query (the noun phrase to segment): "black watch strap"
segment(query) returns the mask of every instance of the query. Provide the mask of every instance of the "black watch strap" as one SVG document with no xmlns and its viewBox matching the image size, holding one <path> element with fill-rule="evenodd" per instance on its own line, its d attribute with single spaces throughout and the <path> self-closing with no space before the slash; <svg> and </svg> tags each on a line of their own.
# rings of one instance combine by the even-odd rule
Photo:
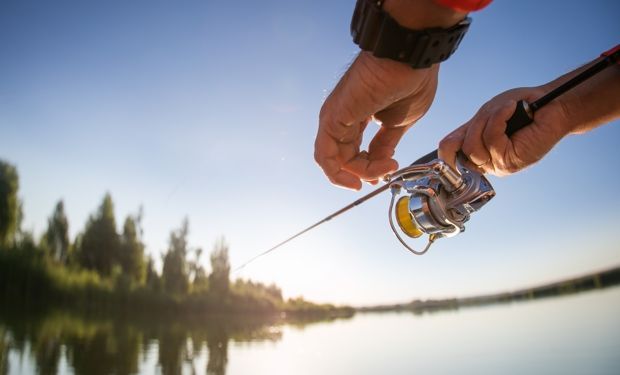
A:
<svg viewBox="0 0 620 375">
<path fill-rule="evenodd" d="M 454 53 L 470 25 L 472 19 L 468 17 L 449 29 L 435 28 L 416 30 L 408 29 L 398 24 L 395 19 L 382 9 L 383 0 L 358 0 L 355 9 L 351 23 L 351 33 L 354 41 L 362 50 L 372 52 L 375 57 L 386 58 L 405 63 L 415 68 L 426 68 L 432 65 L 446 60 Z"/>
</svg>

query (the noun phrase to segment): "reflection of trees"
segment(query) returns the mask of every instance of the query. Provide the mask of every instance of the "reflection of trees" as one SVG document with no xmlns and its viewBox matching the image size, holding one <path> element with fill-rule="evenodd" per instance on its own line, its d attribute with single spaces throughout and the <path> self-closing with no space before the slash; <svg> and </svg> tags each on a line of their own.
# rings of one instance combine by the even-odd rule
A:
<svg viewBox="0 0 620 375">
<path fill-rule="evenodd" d="M 208 351 L 207 374 L 212 375 L 224 375 L 226 372 L 226 367 L 228 359 L 228 339 L 229 339 L 226 325 L 216 321 L 212 323 L 207 331 L 207 345 Z"/>
<path fill-rule="evenodd" d="M 4 375 L 8 374 L 9 369 L 8 356 L 10 344 L 8 334 L 4 327 L 0 326 L 0 375 Z"/>
<path fill-rule="evenodd" d="M 111 326 L 107 324 L 95 330 L 95 334 L 82 336 L 75 335 L 71 335 L 66 341 L 69 362 L 77 374 L 133 374 L 139 371 L 139 356 L 141 345 L 141 338 L 139 333 L 134 329 L 123 324 Z"/>
<path fill-rule="evenodd" d="M 91 337 L 71 337 L 68 342 L 68 351 L 69 361 L 77 374 L 107 374 L 112 372 L 113 361 L 113 357 L 110 352 L 111 350 L 108 345 L 108 336 L 106 331 L 100 331 Z"/>
<path fill-rule="evenodd" d="M 187 364 L 193 373 L 197 372 L 194 363 L 195 359 L 200 356 L 205 343 L 208 350 L 207 374 L 222 375 L 226 373 L 228 341 L 228 326 L 218 319 L 216 321 L 208 320 L 197 326 L 198 322 L 187 322 L 183 324 L 176 324 L 160 327 L 158 338 L 159 348 L 159 365 L 163 374 L 177 374 L 182 373 L 183 365 Z"/>
<path fill-rule="evenodd" d="M 206 374 L 225 375 L 228 362 L 228 345 L 230 340 L 239 342 L 278 341 L 282 336 L 280 325 L 284 323 L 283 319 L 271 317 L 235 318 L 226 317 L 190 318 L 180 319 L 176 317 L 155 319 L 142 317 L 126 320 L 84 318 L 66 314 L 51 314 L 43 316 L 11 315 L 6 317 L 0 310 L 0 375 L 8 374 L 9 367 L 8 358 L 11 351 L 23 354 L 30 354 L 30 360 L 40 374 L 54 374 L 59 372 L 59 364 L 64 355 L 75 374 L 134 374 L 140 372 L 141 354 L 153 353 L 149 348 L 153 344 L 159 345 L 157 351 L 159 369 L 164 374 L 177 374 L 189 369 L 191 373 L 202 373 L 205 369 L 195 368 L 195 360 L 208 351 Z"/>
<path fill-rule="evenodd" d="M 52 374 L 56 374 L 58 371 L 58 367 L 61 351 L 61 345 L 60 338 L 56 336 L 50 336 L 40 335 L 33 345 L 33 350 L 35 353 L 36 362 L 38 373 L 43 375 Z"/>
<path fill-rule="evenodd" d="M 186 343 L 186 333 L 176 325 L 162 331 L 159 336 L 159 364 L 161 368 L 162 374 L 178 374 L 182 373 L 182 366 L 185 355 Z"/>
</svg>

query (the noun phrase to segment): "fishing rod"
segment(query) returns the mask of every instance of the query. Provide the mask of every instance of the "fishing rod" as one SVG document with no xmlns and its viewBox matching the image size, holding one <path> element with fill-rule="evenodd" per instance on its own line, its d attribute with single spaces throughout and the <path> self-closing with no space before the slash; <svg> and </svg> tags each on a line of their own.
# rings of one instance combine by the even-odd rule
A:
<svg viewBox="0 0 620 375">
<path fill-rule="evenodd" d="M 457 171 L 438 158 L 438 151 L 434 150 L 420 158 L 410 165 L 384 178 L 385 184 L 270 248 L 254 256 L 233 271 L 237 272 L 256 260 L 270 253 L 296 238 L 361 204 L 387 190 L 391 191 L 392 195 L 388 212 L 390 227 L 399 241 L 412 253 L 418 255 L 424 254 L 437 239 L 452 237 L 466 230 L 464 225 L 470 218 L 471 214 L 481 209 L 496 193 L 487 178 L 477 170 L 468 167 L 462 162 L 466 157 L 460 153 L 457 159 Z M 602 59 L 540 98 L 530 103 L 524 100 L 519 101 L 513 114 L 507 122 L 506 135 L 510 137 L 519 130 L 531 124 L 534 120 L 535 112 L 559 96 L 612 65 L 620 62 L 620 44 L 614 48 L 604 53 Z M 406 242 L 401 233 L 411 238 L 418 238 L 427 233 L 428 240 L 423 250 L 415 250 Z M 404 189 L 405 195 L 396 199 Z"/>
</svg>

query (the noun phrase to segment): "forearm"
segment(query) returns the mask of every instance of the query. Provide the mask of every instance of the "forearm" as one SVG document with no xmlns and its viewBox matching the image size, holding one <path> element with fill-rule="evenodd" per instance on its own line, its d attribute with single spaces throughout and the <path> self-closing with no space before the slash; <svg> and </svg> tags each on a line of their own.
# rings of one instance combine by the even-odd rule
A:
<svg viewBox="0 0 620 375">
<path fill-rule="evenodd" d="M 606 69 L 580 84 L 556 99 L 564 112 L 565 124 L 563 124 L 566 134 L 577 134 L 586 132 L 620 117 L 620 66 L 614 65 Z M 559 78 L 541 87 L 547 92 L 559 86 L 600 60 L 600 58 Z"/>
</svg>

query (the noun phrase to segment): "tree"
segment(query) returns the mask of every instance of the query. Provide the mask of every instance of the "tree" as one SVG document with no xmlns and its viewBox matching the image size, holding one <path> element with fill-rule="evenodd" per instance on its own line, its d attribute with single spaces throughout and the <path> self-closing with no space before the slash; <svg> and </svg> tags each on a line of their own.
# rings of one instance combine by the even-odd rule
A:
<svg viewBox="0 0 620 375">
<path fill-rule="evenodd" d="M 123 232 L 121 236 L 120 259 L 120 263 L 123 270 L 132 280 L 140 284 L 144 283 L 146 270 L 144 256 L 145 245 L 142 241 L 142 228 L 141 224 L 142 214 L 142 208 L 136 216 L 128 216 L 125 221 L 123 228 Z"/>
<path fill-rule="evenodd" d="M 161 289 L 161 278 L 156 269 L 155 268 L 154 260 L 148 255 L 146 263 L 146 283 L 147 287 L 153 291 L 159 292 Z"/>
<path fill-rule="evenodd" d="M 19 229 L 19 219 L 21 215 L 20 210 L 20 203 L 17 195 L 19 186 L 19 178 L 16 168 L 12 165 L 4 161 L 0 160 L 0 247 L 9 245 L 14 242 L 17 233 Z"/>
<path fill-rule="evenodd" d="M 81 265 L 86 268 L 95 270 L 100 274 L 104 276 L 109 276 L 114 265 L 120 264 L 119 260 L 120 240 L 116 228 L 113 202 L 109 192 L 104 197 L 103 201 L 96 214 L 91 216 L 88 221 L 82 237 L 78 256 L 78 260 Z"/>
<path fill-rule="evenodd" d="M 44 236 L 44 243 L 51 256 L 56 260 L 65 263 L 67 259 L 70 245 L 69 234 L 68 235 L 69 227 L 68 220 L 65 214 L 63 201 L 61 199 L 57 204 L 52 215 L 48 220 L 48 228 Z"/>
<path fill-rule="evenodd" d="M 222 236 L 216 243 L 213 251 L 210 256 L 211 267 L 212 271 L 209 277 L 209 288 L 217 298 L 223 298 L 228 294 L 230 285 L 229 277 L 230 273 L 230 264 L 228 254 L 228 246 Z"/>
<path fill-rule="evenodd" d="M 189 269 L 187 261 L 188 245 L 189 223 L 186 217 L 182 223 L 181 227 L 176 231 L 171 232 L 169 246 L 163 260 L 163 266 L 162 275 L 164 290 L 169 293 L 174 294 L 186 294 L 189 288 Z"/>
<path fill-rule="evenodd" d="M 202 265 L 200 260 L 203 252 L 203 248 L 196 248 L 193 250 L 195 257 L 194 255 L 194 260 L 189 262 L 189 266 L 191 275 L 192 289 L 194 291 L 203 291 L 207 290 L 208 286 L 208 277 L 205 269 Z"/>
</svg>

